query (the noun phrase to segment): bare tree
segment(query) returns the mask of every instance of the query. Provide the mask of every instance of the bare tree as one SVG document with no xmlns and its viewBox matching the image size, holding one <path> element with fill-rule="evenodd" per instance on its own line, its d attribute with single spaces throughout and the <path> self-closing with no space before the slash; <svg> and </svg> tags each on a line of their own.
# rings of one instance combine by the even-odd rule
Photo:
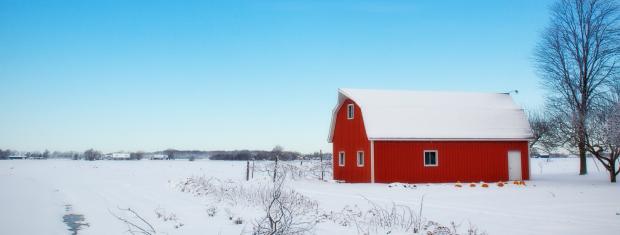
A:
<svg viewBox="0 0 620 235">
<path fill-rule="evenodd" d="M 144 158 L 145 153 L 142 151 L 138 151 L 136 152 L 130 153 L 130 159 L 135 160 L 140 160 Z"/>
<path fill-rule="evenodd" d="M 589 119 L 589 131 L 586 144 L 587 150 L 603 165 L 610 175 L 610 181 L 615 184 L 616 178 L 620 171 L 616 166 L 620 160 L 620 102 L 616 102 L 607 106 L 607 108 L 602 108 L 597 111 L 593 118 Z"/>
<path fill-rule="evenodd" d="M 167 156 L 169 160 L 173 160 L 177 157 L 176 154 L 179 151 L 172 149 L 166 149 L 168 150 L 164 150 L 163 153 Z"/>
<path fill-rule="evenodd" d="M 544 115 L 537 111 L 530 111 L 526 114 L 528 114 L 528 121 L 533 133 L 532 138 L 529 144 L 530 148 L 534 147 L 539 143 L 541 139 L 543 139 L 550 134 L 553 130 L 552 124 L 547 116 Z"/>
<path fill-rule="evenodd" d="M 610 93 L 609 98 L 612 100 L 619 101 L 620 99 L 620 78 L 619 80 L 617 75 L 615 80 L 610 87 Z"/>
<path fill-rule="evenodd" d="M 563 115 L 568 124 L 568 129 L 573 145 L 577 147 L 580 158 L 580 175 L 587 174 L 586 161 L 586 140 L 587 132 L 586 123 L 588 116 L 596 102 L 605 91 L 613 80 L 618 68 L 618 56 L 620 52 L 618 41 L 620 32 L 619 28 L 618 5 L 615 0 L 560 0 L 551 7 L 551 23 L 542 35 L 542 41 L 538 44 L 535 54 L 536 64 L 544 85 L 550 93 L 547 97 L 550 105 L 558 113 Z"/>
<path fill-rule="evenodd" d="M 83 153 L 84 157 L 85 160 L 92 161 L 96 160 L 101 159 L 101 154 L 100 152 L 93 149 L 88 149 Z"/>
<path fill-rule="evenodd" d="M 529 111 L 528 114 L 528 120 L 531 128 L 533 132 L 533 137 L 529 144 L 530 148 L 531 148 L 535 151 L 541 150 L 550 153 L 555 150 L 562 145 L 563 145 L 565 140 L 561 136 L 559 130 L 559 125 L 558 125 L 561 121 L 558 117 L 553 116 L 548 113 L 544 113 L 537 111 Z"/>
</svg>

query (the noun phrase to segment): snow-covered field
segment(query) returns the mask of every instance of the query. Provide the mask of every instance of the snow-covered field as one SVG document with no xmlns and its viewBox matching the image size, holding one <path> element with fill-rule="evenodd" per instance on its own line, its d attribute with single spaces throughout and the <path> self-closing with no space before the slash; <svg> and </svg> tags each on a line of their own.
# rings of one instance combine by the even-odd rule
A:
<svg viewBox="0 0 620 235">
<path fill-rule="evenodd" d="M 122 217 L 127 215 L 123 208 L 130 208 L 137 212 L 159 232 L 165 234 L 251 234 L 253 224 L 261 215 L 261 208 L 243 203 L 227 206 L 222 203 L 216 204 L 208 198 L 181 191 L 178 184 L 189 177 L 198 176 L 214 177 L 222 180 L 245 181 L 245 162 L 219 161 L 94 161 L 48 160 L 44 161 L 26 160 L 0 161 L 0 234 L 71 234 L 63 220 L 65 214 L 81 214 L 88 225 L 77 234 L 124 234 L 128 226 L 113 215 Z M 318 202 L 319 208 L 325 212 L 340 212 L 344 208 L 369 208 L 369 202 L 388 206 L 394 203 L 409 206 L 417 211 L 423 198 L 423 218 L 445 225 L 460 224 L 460 230 L 465 231 L 472 225 L 490 234 L 615 234 L 620 230 L 620 185 L 608 183 L 607 174 L 590 161 L 588 176 L 577 176 L 578 159 L 531 159 L 532 179 L 524 186 L 509 184 L 503 187 L 491 183 L 489 188 L 463 186 L 459 189 L 452 184 L 417 185 L 413 187 L 396 184 L 342 184 L 308 179 L 287 181 L 286 186 Z M 355 225 L 343 226 L 329 221 L 318 223 L 313 232 L 317 234 L 358 234 Z M 268 184 L 269 178 L 263 173 L 257 173 L 249 185 Z M 229 217 L 242 218 L 242 224 L 235 224 Z M 209 207 L 218 211 L 214 216 L 208 216 Z"/>
</svg>

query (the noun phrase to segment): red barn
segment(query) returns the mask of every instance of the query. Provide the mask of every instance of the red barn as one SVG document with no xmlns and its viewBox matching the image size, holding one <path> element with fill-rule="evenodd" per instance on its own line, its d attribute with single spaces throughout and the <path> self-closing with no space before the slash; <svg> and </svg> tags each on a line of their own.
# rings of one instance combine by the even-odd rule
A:
<svg viewBox="0 0 620 235">
<path fill-rule="evenodd" d="M 430 92 L 346 89 L 339 89 L 338 101 L 333 113 L 328 141 L 333 143 L 333 165 L 334 179 L 349 182 L 376 182 L 380 183 L 401 182 L 405 183 L 450 182 L 487 182 L 529 179 L 529 148 L 528 142 L 531 137 L 531 130 L 523 109 L 516 105 L 508 93 Z"/>
</svg>

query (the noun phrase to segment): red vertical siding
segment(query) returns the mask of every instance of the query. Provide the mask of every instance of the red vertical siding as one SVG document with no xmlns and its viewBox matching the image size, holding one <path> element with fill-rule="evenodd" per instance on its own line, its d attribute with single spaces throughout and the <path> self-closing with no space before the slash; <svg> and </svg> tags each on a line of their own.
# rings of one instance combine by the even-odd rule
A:
<svg viewBox="0 0 620 235">
<path fill-rule="evenodd" d="M 520 150 L 522 159 L 522 176 L 524 180 L 529 180 L 528 141 L 375 141 L 374 145 L 375 157 L 375 181 L 384 183 L 395 182 L 416 183 L 429 182 L 475 182 L 482 181 L 491 182 L 508 180 L 508 150 Z M 438 166 L 432 167 L 424 167 L 423 150 L 438 150 Z"/>
<path fill-rule="evenodd" d="M 339 109 L 336 117 L 333 138 L 333 171 L 335 180 L 342 180 L 346 182 L 370 182 L 370 145 L 365 130 L 361 109 L 352 100 L 346 99 Z M 364 167 L 358 167 L 357 165 L 357 151 L 364 151 Z M 347 104 L 354 104 L 355 109 L 354 113 L 354 117 L 351 121 L 347 117 Z M 338 165 L 338 152 L 345 151 L 345 166 L 342 167 Z"/>
</svg>

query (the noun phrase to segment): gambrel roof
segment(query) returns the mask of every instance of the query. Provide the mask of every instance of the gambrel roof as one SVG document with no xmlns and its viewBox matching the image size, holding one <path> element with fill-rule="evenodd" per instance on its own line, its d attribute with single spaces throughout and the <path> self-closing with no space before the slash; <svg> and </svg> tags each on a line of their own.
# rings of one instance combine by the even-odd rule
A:
<svg viewBox="0 0 620 235">
<path fill-rule="evenodd" d="M 481 140 L 526 140 L 531 138 L 532 133 L 524 110 L 515 103 L 510 95 L 506 93 L 441 92 L 352 89 L 339 89 L 338 102 L 333 111 L 332 120 L 328 141 L 332 141 L 337 112 L 346 99 L 351 99 L 361 109 L 367 136 L 371 140 Z"/>
</svg>

